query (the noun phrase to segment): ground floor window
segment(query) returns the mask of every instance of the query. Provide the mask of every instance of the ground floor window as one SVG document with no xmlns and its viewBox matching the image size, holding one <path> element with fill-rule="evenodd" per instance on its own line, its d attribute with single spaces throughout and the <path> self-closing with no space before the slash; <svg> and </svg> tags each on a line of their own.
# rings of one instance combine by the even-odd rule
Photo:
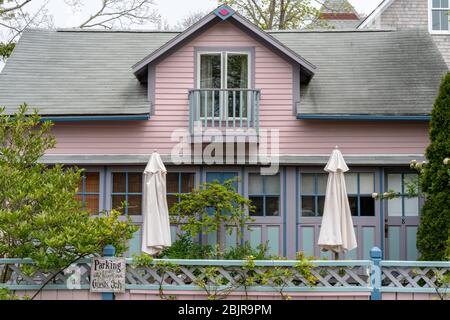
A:
<svg viewBox="0 0 450 320">
<path fill-rule="evenodd" d="M 76 197 L 77 201 L 78 200 L 82 203 L 83 207 L 87 209 L 91 213 L 89 214 L 95 215 L 99 213 L 100 189 L 100 172 L 84 172 L 78 186 L 78 191 Z"/>
<path fill-rule="evenodd" d="M 188 193 L 195 188 L 195 173 L 183 172 L 171 172 L 167 174 L 166 181 L 167 198 L 168 208 L 172 207 L 176 203 L 180 201 L 180 194 Z"/>
<path fill-rule="evenodd" d="M 120 208 L 124 202 L 123 213 L 126 215 L 141 215 L 142 211 L 142 173 L 134 172 L 112 172 L 112 191 L 111 196 L 112 208 Z"/>
<path fill-rule="evenodd" d="M 375 216 L 375 201 L 372 195 L 375 191 L 375 179 L 373 173 L 345 173 L 346 187 L 349 200 L 350 208 L 353 216 Z"/>
<path fill-rule="evenodd" d="M 265 176 L 258 173 L 249 173 L 249 193 L 248 197 L 256 208 L 254 213 L 251 215 L 258 216 L 280 216 L 280 178 L 279 174 L 275 175 L 270 175 Z"/>
<path fill-rule="evenodd" d="M 416 182 L 418 176 L 414 173 L 389 173 L 387 176 L 387 185 L 388 191 L 392 191 L 400 195 L 400 197 L 394 199 L 388 200 L 388 212 L 389 216 L 395 216 L 399 217 L 410 216 L 419 216 L 419 198 L 417 197 L 409 198 L 407 195 L 409 186 L 414 185 Z"/>
<path fill-rule="evenodd" d="M 302 173 L 300 176 L 300 188 L 301 210 L 301 215 L 305 217 L 313 217 L 322 216 L 323 212 L 326 189 L 327 181 L 327 175 L 324 173 Z"/>
</svg>

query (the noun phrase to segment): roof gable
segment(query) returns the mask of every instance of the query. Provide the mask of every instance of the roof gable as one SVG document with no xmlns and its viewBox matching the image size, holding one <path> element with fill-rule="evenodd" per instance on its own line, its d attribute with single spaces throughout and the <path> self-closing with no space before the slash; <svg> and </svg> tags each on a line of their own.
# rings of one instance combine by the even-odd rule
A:
<svg viewBox="0 0 450 320">
<path fill-rule="evenodd" d="M 288 60 L 299 65 L 302 71 L 301 74 L 303 82 L 307 82 L 313 77 L 316 67 L 297 53 L 287 47 L 270 35 L 262 30 L 240 15 L 228 6 L 222 5 L 217 8 L 195 24 L 181 33 L 159 48 L 148 55 L 132 67 L 133 72 L 137 78 L 145 81 L 145 77 L 148 65 L 153 63 L 163 57 L 169 52 L 175 50 L 205 30 L 216 24 L 226 20 L 239 26 L 240 29 L 250 34 L 259 41 L 263 43 Z"/>
<path fill-rule="evenodd" d="M 357 27 L 357 29 L 363 29 L 367 27 L 369 25 L 375 20 L 392 5 L 395 0 L 384 0 L 360 23 Z"/>
</svg>

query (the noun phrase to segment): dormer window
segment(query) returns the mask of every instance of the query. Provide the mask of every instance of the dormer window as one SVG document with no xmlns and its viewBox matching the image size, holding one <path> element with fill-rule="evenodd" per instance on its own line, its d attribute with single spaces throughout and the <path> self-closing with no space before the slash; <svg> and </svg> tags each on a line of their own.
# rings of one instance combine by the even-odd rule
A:
<svg viewBox="0 0 450 320">
<path fill-rule="evenodd" d="M 450 27 L 450 21 L 449 23 L 450 18 L 449 14 L 450 10 L 450 0 L 430 0 L 431 4 L 430 11 L 430 31 L 433 33 L 449 33 Z"/>
</svg>

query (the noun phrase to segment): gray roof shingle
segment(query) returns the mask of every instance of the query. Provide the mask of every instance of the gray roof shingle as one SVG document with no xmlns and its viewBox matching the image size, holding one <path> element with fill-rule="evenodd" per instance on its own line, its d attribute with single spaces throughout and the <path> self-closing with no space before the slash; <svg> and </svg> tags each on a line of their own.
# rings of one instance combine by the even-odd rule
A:
<svg viewBox="0 0 450 320">
<path fill-rule="evenodd" d="M 0 106 L 6 106 L 8 113 L 14 112 L 21 103 L 26 102 L 32 107 L 39 108 L 42 115 L 128 115 L 147 114 L 150 108 L 145 87 L 133 76 L 131 66 L 178 34 L 173 32 L 125 32 L 29 30 L 23 34 L 13 54 L 0 74 Z M 383 114 L 408 115 L 429 114 L 442 76 L 447 71 L 447 67 L 427 32 L 415 31 L 355 31 L 279 32 L 273 31 L 272 35 L 284 44 L 316 65 L 318 70 L 310 83 L 301 89 L 301 101 L 298 111 L 303 114 Z"/>
</svg>

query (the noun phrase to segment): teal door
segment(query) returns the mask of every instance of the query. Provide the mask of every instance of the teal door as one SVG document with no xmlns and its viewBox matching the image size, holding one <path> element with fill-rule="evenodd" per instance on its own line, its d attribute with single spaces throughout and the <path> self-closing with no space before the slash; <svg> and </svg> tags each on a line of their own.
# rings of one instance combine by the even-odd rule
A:
<svg viewBox="0 0 450 320">
<path fill-rule="evenodd" d="M 223 184 L 226 181 L 235 178 L 239 175 L 238 172 L 206 172 L 206 182 L 210 183 L 216 181 Z M 233 232 L 231 235 L 226 232 L 225 228 L 223 228 L 221 234 L 221 242 L 225 244 L 225 248 L 233 247 L 236 246 L 236 232 Z M 202 236 L 202 242 L 214 246 L 217 244 L 217 232 L 212 232 Z M 239 190 L 237 180 L 232 184 L 236 190 Z"/>
</svg>

